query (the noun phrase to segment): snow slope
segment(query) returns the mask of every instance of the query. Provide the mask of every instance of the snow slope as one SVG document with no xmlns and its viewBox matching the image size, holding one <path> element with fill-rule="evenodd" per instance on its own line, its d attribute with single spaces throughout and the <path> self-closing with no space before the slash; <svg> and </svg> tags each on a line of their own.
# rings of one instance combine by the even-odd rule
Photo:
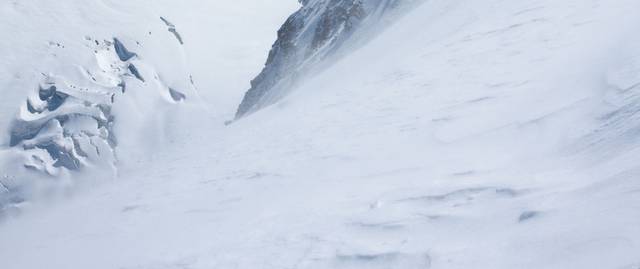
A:
<svg viewBox="0 0 640 269">
<path fill-rule="evenodd" d="M 189 109 L 170 123 L 186 130 L 177 132 L 151 156 L 136 159 L 120 168 L 117 180 L 83 189 L 64 199 L 34 201 L 23 213 L 0 224 L 0 259 L 4 268 L 171 268 L 588 268 L 635 269 L 640 267 L 640 201 L 638 121 L 640 81 L 640 38 L 634 33 L 640 19 L 635 13 L 640 4 L 631 0 L 515 0 L 430 0 L 410 11 L 370 42 L 303 83 L 286 98 L 226 127 L 221 123 L 232 116 L 243 87 L 235 78 L 249 78 L 259 72 L 259 53 L 238 51 L 241 56 L 230 58 L 227 50 L 191 47 L 186 51 L 206 54 L 229 71 L 211 62 L 188 63 L 196 74 L 210 70 L 229 73 L 220 83 L 208 78 L 197 84 L 203 100 L 203 119 Z M 209 15 L 196 15 L 183 33 L 179 20 L 173 21 L 188 47 L 190 38 L 207 31 L 212 35 L 238 31 L 248 34 L 278 17 L 282 21 L 296 6 L 271 7 L 273 12 L 238 11 L 237 16 L 252 16 L 251 22 L 222 24 L 230 26 L 201 30 Z M 273 35 L 263 35 L 251 46 L 265 55 Z M 246 37 L 230 38 L 227 49 L 245 45 Z M 175 14 L 187 14 L 192 5 L 173 6 Z M 225 93 L 213 89 L 226 82 Z M 247 0 L 245 6 L 261 3 Z"/>
</svg>

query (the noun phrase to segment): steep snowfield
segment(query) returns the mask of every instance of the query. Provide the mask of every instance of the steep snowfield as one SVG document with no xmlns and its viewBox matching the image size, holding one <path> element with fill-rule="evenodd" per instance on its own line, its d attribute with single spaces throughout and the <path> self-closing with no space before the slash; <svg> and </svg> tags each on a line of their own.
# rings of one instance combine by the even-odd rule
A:
<svg viewBox="0 0 640 269">
<path fill-rule="evenodd" d="M 296 4 L 271 6 L 266 1 L 246 1 L 233 6 L 211 4 L 171 6 L 176 19 L 168 18 L 181 34 L 202 102 L 179 110 L 168 124 L 177 131 L 151 155 L 124 163 L 116 180 L 79 190 L 64 199 L 34 201 L 22 214 L 0 223 L 0 259 L 3 268 L 123 268 L 127 269 L 228 268 L 586 268 L 636 269 L 640 267 L 640 201 L 638 119 L 640 93 L 640 39 L 634 31 L 640 20 L 636 13 L 640 4 L 632 0 L 519 0 L 431 0 L 413 10 L 367 44 L 302 84 L 285 99 L 226 127 L 223 120 L 231 118 L 248 80 L 256 74 L 274 36 L 263 32 L 274 31 Z M 205 40 L 213 43 L 231 33 L 242 33 L 208 49 Z M 265 7 L 265 12 L 237 7 Z M 2 49 L 19 47 L 2 44 Z M 25 100 L 24 92 L 15 100 Z"/>
</svg>

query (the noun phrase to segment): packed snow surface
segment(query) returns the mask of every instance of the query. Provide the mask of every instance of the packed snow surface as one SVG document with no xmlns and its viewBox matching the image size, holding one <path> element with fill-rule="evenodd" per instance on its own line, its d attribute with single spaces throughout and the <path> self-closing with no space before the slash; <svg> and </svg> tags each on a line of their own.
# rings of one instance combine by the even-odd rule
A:
<svg viewBox="0 0 640 269">
<path fill-rule="evenodd" d="M 280 101 L 228 125 L 252 77 L 259 73 L 279 27 L 300 6 L 295 0 L 181 1 L 40 1 L 6 1 L 0 4 L 0 63 L 0 127 L 7 132 L 0 151 L 3 165 L 0 193 L 10 188 L 35 189 L 22 181 L 53 182 L 23 199 L 14 197 L 0 224 L 0 267 L 11 269 L 76 269 L 325 268 L 549 268 L 640 269 L 640 37 L 638 33 L 640 2 L 633 0 L 428 0 L 387 25 L 370 40 L 323 71 L 309 76 Z M 51 75 L 63 77 L 64 85 L 84 83 L 95 92 L 111 92 L 123 80 L 136 87 L 122 93 L 115 105 L 114 130 L 119 142 L 113 149 L 117 160 L 103 172 L 90 158 L 83 162 L 85 168 L 50 177 L 27 180 L 47 173 L 25 168 L 23 147 L 12 147 L 10 129 L 15 120 L 25 119 L 26 100 L 41 101 L 39 91 L 49 84 Z M 63 130 L 51 126 L 54 134 L 91 134 L 98 116 L 72 124 Z M 73 77 L 73 70 L 105 71 L 96 82 L 83 76 Z M 135 64 L 144 83 L 129 69 L 104 69 L 108 67 Z M 116 49 L 114 38 L 121 41 L 129 53 Z M 104 101 L 89 99 L 89 108 Z"/>
</svg>

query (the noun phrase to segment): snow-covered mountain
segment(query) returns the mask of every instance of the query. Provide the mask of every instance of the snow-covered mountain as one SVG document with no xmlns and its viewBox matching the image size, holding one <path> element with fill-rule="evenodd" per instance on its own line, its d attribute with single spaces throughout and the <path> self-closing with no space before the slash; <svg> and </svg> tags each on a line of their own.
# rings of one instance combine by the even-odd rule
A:
<svg viewBox="0 0 640 269">
<path fill-rule="evenodd" d="M 3 219 L 0 223 L 0 267 L 13 269 L 68 268 L 179 269 L 224 268 L 585 268 L 637 269 L 640 265 L 640 180 L 640 141 L 637 136 L 640 105 L 640 39 L 635 32 L 640 19 L 635 13 L 640 4 L 632 0 L 458 0 L 432 0 L 415 2 L 324 0 L 295 1 L 245 0 L 230 2 L 197 0 L 171 1 L 58 1 L 10 1 L 0 4 L 1 66 L 0 127 L 7 131 L 0 149 Z"/>
</svg>

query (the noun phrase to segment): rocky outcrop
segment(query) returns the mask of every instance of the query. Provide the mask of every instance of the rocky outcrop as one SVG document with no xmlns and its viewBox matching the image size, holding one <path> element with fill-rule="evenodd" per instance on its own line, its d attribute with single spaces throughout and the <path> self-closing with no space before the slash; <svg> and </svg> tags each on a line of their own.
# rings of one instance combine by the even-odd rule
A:
<svg viewBox="0 0 640 269">
<path fill-rule="evenodd" d="M 245 95 L 236 113 L 236 119 L 270 104 L 278 100 L 306 74 L 329 62 L 329 59 L 339 57 L 341 49 L 348 43 L 355 44 L 363 39 L 368 30 L 379 28 L 381 21 L 404 8 L 420 1 L 418 0 L 301 0 L 302 8 L 288 18 L 278 32 L 276 41 L 273 45 L 264 68 L 260 74 L 251 82 L 251 87 Z"/>
</svg>

